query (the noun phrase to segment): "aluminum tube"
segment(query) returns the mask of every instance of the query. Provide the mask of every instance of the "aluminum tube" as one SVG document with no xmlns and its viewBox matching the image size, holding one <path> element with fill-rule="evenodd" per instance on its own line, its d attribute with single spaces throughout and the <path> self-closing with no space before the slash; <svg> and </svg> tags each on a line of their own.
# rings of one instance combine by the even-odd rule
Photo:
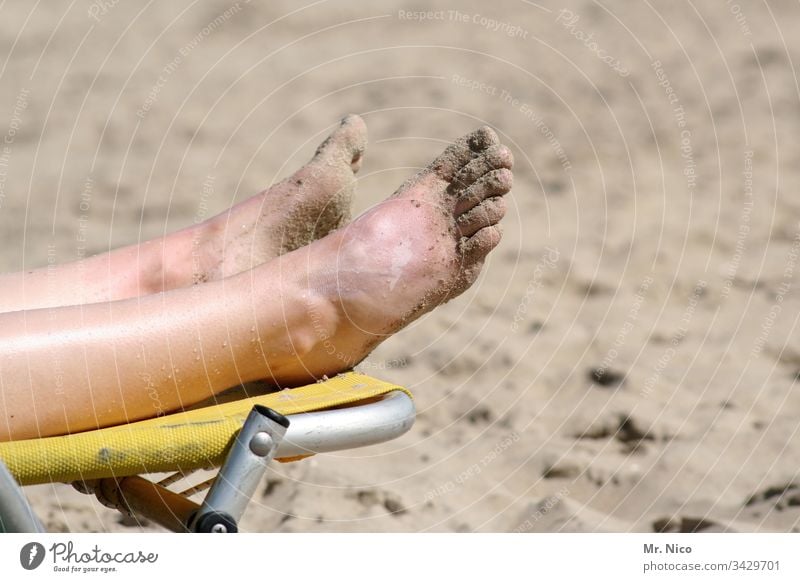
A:
<svg viewBox="0 0 800 582">
<path fill-rule="evenodd" d="M 21 489 L 2 461 L 0 461 L 0 532 L 9 533 L 39 533 L 44 532 L 44 528 L 34 513 Z"/>
<path fill-rule="evenodd" d="M 413 426 L 416 412 L 413 401 L 405 392 L 395 391 L 385 395 L 382 399 L 372 403 L 346 408 L 290 415 L 291 425 L 278 447 L 275 458 L 293 457 L 311 454 L 345 450 L 377 444 L 392 440 L 404 434 Z"/>
</svg>

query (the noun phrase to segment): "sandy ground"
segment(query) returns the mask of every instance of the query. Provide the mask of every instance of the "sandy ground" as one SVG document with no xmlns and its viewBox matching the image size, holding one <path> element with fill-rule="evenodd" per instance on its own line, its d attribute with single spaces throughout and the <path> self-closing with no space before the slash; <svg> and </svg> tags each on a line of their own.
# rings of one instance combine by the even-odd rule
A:
<svg viewBox="0 0 800 582">
<path fill-rule="evenodd" d="M 391 444 L 274 468 L 242 526 L 249 531 L 790 531 L 800 527 L 800 440 L 798 436 L 800 276 L 800 165 L 797 63 L 800 10 L 796 3 L 672 2 L 471 2 L 420 17 L 431 3 L 275 3 L 78 1 L 70 7 L 4 2 L 0 22 L 0 132 L 5 139 L 0 177 L 0 269 L 15 270 L 64 261 L 160 235 L 217 212 L 290 173 L 310 156 L 321 137 L 348 111 L 362 114 L 370 128 L 370 143 L 360 175 L 357 211 L 378 202 L 452 139 L 485 122 L 496 128 L 516 156 L 516 179 L 503 239 L 474 288 L 383 344 L 359 369 L 412 388 L 420 412 L 412 432 Z M 51 531 L 148 530 L 154 526 L 129 522 L 63 484 L 26 490 Z"/>
</svg>

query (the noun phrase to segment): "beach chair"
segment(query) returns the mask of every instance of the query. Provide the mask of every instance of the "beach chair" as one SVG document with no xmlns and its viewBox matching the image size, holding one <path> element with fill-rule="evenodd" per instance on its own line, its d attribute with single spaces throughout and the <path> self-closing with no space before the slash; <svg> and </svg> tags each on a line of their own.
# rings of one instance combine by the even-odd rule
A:
<svg viewBox="0 0 800 582">
<path fill-rule="evenodd" d="M 72 483 L 79 491 L 96 496 L 100 502 L 133 517 L 145 518 L 171 531 L 227 533 L 238 532 L 239 522 L 271 460 L 285 462 L 299 460 L 315 454 L 356 448 L 389 441 L 409 431 L 415 419 L 415 408 L 409 392 L 403 388 L 362 374 L 351 372 L 315 384 L 237 400 L 114 427 L 63 436 L 0 443 L 0 532 L 35 532 L 44 530 L 19 487 L 42 483 Z M 177 492 L 173 490 L 193 473 L 220 467 L 215 476 Z M 208 490 L 200 504 L 189 498 Z M 141 475 L 170 473 L 153 481 Z"/>
</svg>

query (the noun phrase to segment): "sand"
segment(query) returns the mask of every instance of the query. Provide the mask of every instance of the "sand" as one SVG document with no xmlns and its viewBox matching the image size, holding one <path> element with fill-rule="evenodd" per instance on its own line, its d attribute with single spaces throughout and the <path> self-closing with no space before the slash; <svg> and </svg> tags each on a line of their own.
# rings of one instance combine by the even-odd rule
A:
<svg viewBox="0 0 800 582">
<path fill-rule="evenodd" d="M 556 5 L 525 2 L 466 3 L 429 12 L 429 3 L 157 3 L 96 1 L 66 7 L 13 2 L 2 7 L 0 110 L 0 220 L 3 270 L 27 269 L 77 258 L 163 234 L 210 216 L 287 176 L 310 157 L 321 140 L 349 111 L 363 115 L 371 138 L 359 176 L 356 213 L 381 200 L 453 139 L 485 123 L 494 127 L 516 156 L 515 181 L 501 243 L 472 289 L 381 345 L 359 369 L 410 387 L 420 410 L 414 430 L 391 444 L 274 467 L 242 525 L 247 531 L 792 531 L 800 525 L 798 342 L 800 229 L 798 80 L 795 76 L 800 8 L 793 4 L 570 2 Z M 147 532 L 155 527 L 126 520 L 64 484 L 26 489 L 49 530 Z"/>
</svg>

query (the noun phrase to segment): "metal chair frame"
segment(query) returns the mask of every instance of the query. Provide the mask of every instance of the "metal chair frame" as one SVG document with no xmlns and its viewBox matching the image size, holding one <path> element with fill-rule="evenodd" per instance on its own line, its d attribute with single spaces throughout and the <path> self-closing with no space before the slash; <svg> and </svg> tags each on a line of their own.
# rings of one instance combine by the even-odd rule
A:
<svg viewBox="0 0 800 582">
<path fill-rule="evenodd" d="M 404 392 L 392 391 L 373 401 L 340 408 L 284 416 L 265 406 L 255 404 L 241 430 L 232 436 L 229 451 L 216 477 L 180 493 L 167 488 L 187 475 L 179 471 L 155 483 L 141 476 L 113 477 L 72 483 L 80 491 L 97 496 L 101 503 L 129 515 L 148 519 L 171 531 L 207 533 L 234 533 L 261 479 L 274 458 L 295 458 L 321 453 L 353 449 L 385 442 L 397 438 L 411 429 L 415 419 L 415 406 L 410 396 Z M 44 528 L 27 501 L 21 488 L 0 460 L 0 532 L 43 532 Z M 209 490 L 201 504 L 192 501 L 189 497 L 205 489 Z"/>
</svg>

